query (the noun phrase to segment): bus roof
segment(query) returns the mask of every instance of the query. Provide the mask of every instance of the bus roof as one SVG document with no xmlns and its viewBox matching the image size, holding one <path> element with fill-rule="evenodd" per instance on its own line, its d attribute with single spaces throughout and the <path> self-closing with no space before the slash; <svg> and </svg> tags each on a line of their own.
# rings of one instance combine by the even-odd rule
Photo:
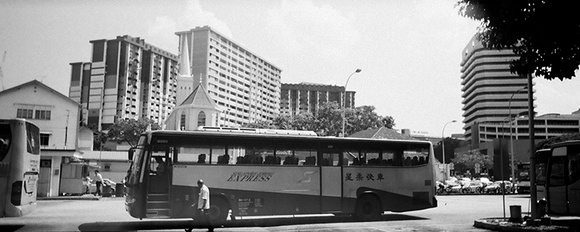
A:
<svg viewBox="0 0 580 232">
<path fill-rule="evenodd" d="M 553 144 L 551 147 L 552 148 L 560 147 L 564 146 L 573 145 L 580 145 L 580 140 L 567 140 L 569 141 L 565 141 Z"/>
<path fill-rule="evenodd" d="M 265 134 L 269 134 L 292 135 L 314 136 L 318 136 L 314 131 L 296 130 L 292 130 L 270 129 L 252 128 L 230 127 L 215 127 L 205 126 L 201 126 L 197 128 L 200 131 L 210 131 L 231 132 L 246 133 Z"/>
<path fill-rule="evenodd" d="M 404 144 L 432 144 L 429 141 L 413 140 L 385 139 L 364 138 L 346 137 L 336 137 L 326 136 L 322 137 L 318 136 L 308 136 L 289 133 L 288 134 L 280 133 L 243 133 L 230 131 L 204 130 L 187 131 L 169 130 L 157 130 L 153 131 L 150 131 L 143 133 L 149 135 L 177 137 L 186 136 L 184 137 L 190 136 L 194 137 L 199 136 L 212 136 L 228 138 L 236 137 L 243 138 L 289 138 L 295 140 L 308 140 L 323 141 L 334 142 L 349 141 L 356 142 L 354 141 L 379 142 L 386 142 Z"/>
</svg>

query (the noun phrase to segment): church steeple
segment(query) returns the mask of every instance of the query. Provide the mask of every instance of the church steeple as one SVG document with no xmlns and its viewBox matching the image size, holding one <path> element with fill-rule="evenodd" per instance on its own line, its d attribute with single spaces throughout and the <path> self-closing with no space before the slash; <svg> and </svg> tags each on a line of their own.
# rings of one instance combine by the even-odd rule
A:
<svg viewBox="0 0 580 232">
<path fill-rule="evenodd" d="M 187 37 L 183 34 L 180 42 L 180 46 L 181 50 L 180 52 L 179 69 L 179 75 L 182 76 L 186 76 L 191 77 L 190 65 L 189 54 L 189 50 L 187 41 Z"/>
<path fill-rule="evenodd" d="M 180 55 L 179 64 L 178 85 L 176 97 L 177 105 L 179 105 L 191 94 L 194 89 L 194 81 L 191 72 L 190 67 L 189 52 L 187 36 L 184 34 L 180 36 L 180 46 L 179 57 Z"/>
</svg>

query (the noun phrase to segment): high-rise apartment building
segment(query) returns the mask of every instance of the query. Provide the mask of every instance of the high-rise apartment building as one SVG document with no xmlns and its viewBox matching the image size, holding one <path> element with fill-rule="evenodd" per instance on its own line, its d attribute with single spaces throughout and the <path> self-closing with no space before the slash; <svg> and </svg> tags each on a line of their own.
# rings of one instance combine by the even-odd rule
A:
<svg viewBox="0 0 580 232">
<path fill-rule="evenodd" d="M 180 60 L 188 62 L 193 80 L 192 88 L 202 85 L 222 110 L 219 121 L 222 126 L 240 126 L 250 122 L 273 120 L 279 113 L 280 101 L 281 69 L 240 45 L 220 34 L 208 26 L 194 28 L 188 31 L 177 32 L 180 41 L 179 52 Z M 187 96 L 194 90 L 182 92 L 179 88 L 179 96 Z M 186 89 L 191 88 L 188 83 Z M 180 89 L 182 77 L 180 77 Z"/>
<path fill-rule="evenodd" d="M 283 83 L 281 90 L 281 105 L 280 110 L 282 114 L 293 116 L 302 112 L 309 112 L 313 114 L 317 112 L 321 105 L 328 102 L 337 102 L 341 107 L 343 104 L 343 99 L 345 99 L 345 108 L 353 108 L 355 104 L 355 91 L 346 91 L 344 86 L 327 85 L 302 82 L 304 83 L 294 84 Z M 346 94 L 346 98 L 344 98 L 344 94 Z"/>
<path fill-rule="evenodd" d="M 97 126 L 97 130 L 105 130 L 119 119 L 130 119 L 149 118 L 160 124 L 166 119 L 176 104 L 177 78 L 177 56 L 147 43 L 138 37 L 134 38 L 126 35 L 110 40 L 103 39 L 90 41 L 92 45 L 92 57 L 90 62 L 71 63 L 71 82 L 69 92 L 69 97 L 82 105 L 84 124 Z"/>
<path fill-rule="evenodd" d="M 462 56 L 461 69 L 463 108 L 463 120 L 466 140 L 477 139 L 471 135 L 478 132 L 478 127 L 473 125 L 477 123 L 492 123 L 509 122 L 510 115 L 516 115 L 528 109 L 527 78 L 519 76 L 510 72 L 509 62 L 519 57 L 513 53 L 511 49 L 497 50 L 484 48 L 475 35 L 465 48 Z M 472 141 L 472 144 L 476 144 L 480 141 Z"/>
</svg>

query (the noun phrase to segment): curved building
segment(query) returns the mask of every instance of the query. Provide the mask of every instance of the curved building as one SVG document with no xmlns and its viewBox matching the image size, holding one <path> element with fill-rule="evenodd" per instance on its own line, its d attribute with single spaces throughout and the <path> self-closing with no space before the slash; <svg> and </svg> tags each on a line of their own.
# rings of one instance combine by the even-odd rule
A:
<svg viewBox="0 0 580 232">
<path fill-rule="evenodd" d="M 506 122 L 506 125 L 510 120 L 509 114 L 516 115 L 527 111 L 528 107 L 527 83 L 527 79 L 510 72 L 509 64 L 511 60 L 518 58 L 510 49 L 498 50 L 493 50 L 484 48 L 477 38 L 477 35 L 474 35 L 464 50 L 462 55 L 461 70 L 462 98 L 465 136 L 466 140 L 473 140 L 471 144 L 476 144 L 480 142 L 477 136 L 472 136 L 478 133 L 478 127 L 472 125 L 480 123 L 497 123 Z"/>
</svg>

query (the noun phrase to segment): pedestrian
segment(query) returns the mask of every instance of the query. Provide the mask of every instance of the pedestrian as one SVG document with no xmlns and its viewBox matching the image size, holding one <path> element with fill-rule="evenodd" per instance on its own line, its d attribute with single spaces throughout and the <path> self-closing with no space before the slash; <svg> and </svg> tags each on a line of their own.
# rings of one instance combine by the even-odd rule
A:
<svg viewBox="0 0 580 232">
<path fill-rule="evenodd" d="M 95 179 L 96 189 L 95 195 L 98 196 L 102 195 L 101 188 L 101 187 L 103 183 L 103 178 L 98 169 L 94 171 L 95 175 Z"/>
<path fill-rule="evenodd" d="M 214 230 L 211 224 L 209 212 L 210 206 L 210 193 L 209 188 L 205 185 L 203 180 L 201 179 L 197 181 L 197 184 L 199 188 L 199 193 L 197 205 L 200 221 L 204 223 L 207 223 L 208 229 L 208 231 L 214 231 Z"/>
</svg>

